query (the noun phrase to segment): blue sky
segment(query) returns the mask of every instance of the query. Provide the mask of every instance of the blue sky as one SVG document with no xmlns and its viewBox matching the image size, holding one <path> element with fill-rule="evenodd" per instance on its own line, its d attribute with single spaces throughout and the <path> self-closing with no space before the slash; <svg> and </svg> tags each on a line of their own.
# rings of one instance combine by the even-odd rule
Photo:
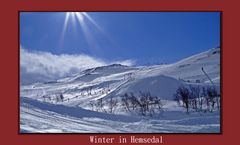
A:
<svg viewBox="0 0 240 145">
<path fill-rule="evenodd" d="M 71 55 L 82 54 L 96 58 L 108 62 L 128 60 L 134 60 L 137 65 L 142 65 L 148 63 L 172 63 L 178 60 L 220 45 L 220 12 L 87 12 L 86 15 L 81 14 L 81 19 L 79 23 L 75 15 L 70 17 L 64 33 L 63 30 L 66 14 L 62 12 L 25 12 L 20 14 L 20 44 L 25 50 L 32 51 L 48 52 L 54 55 L 61 55 L 66 54 Z M 84 23 L 85 27 L 83 28 L 83 24 L 79 24 Z"/>
</svg>

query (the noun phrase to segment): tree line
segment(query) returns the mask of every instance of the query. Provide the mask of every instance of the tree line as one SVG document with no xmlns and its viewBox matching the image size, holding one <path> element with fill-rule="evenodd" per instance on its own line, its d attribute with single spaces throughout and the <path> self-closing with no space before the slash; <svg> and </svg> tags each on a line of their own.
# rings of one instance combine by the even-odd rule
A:
<svg viewBox="0 0 240 145">
<path fill-rule="evenodd" d="M 175 94 L 174 95 L 174 100 L 178 102 L 179 105 L 185 108 L 187 113 L 191 112 L 190 111 L 190 110 L 194 110 L 198 112 L 212 112 L 216 109 L 220 110 L 220 96 L 217 91 L 215 87 L 209 87 L 211 86 L 206 87 L 194 86 L 189 85 L 191 86 L 181 86 L 177 89 Z"/>
<path fill-rule="evenodd" d="M 120 98 L 116 98 L 110 97 L 109 99 L 105 99 L 103 100 L 102 98 L 97 100 L 98 101 L 90 101 L 90 105 L 92 110 L 95 111 L 110 113 L 114 113 L 117 107 L 122 107 L 126 112 L 130 112 L 139 114 L 143 116 L 153 116 L 157 113 L 161 113 L 159 112 L 163 111 L 163 104 L 161 99 L 159 98 L 161 97 L 153 96 L 152 96 L 150 92 L 141 92 L 141 90 L 138 94 L 134 93 L 126 93 L 120 96 Z"/>
</svg>

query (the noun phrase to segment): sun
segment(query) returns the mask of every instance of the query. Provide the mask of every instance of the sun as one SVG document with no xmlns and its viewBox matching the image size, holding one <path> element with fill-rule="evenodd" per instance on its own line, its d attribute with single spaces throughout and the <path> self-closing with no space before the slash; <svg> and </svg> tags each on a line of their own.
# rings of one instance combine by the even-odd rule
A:
<svg viewBox="0 0 240 145">
<path fill-rule="evenodd" d="M 69 19 L 72 19 L 75 23 L 76 18 L 77 19 L 79 23 L 83 23 L 84 19 L 84 12 L 66 12 L 65 18 L 63 31 L 65 31 L 67 26 L 69 22 Z"/>
<path fill-rule="evenodd" d="M 64 21 L 63 28 L 60 40 L 60 48 L 64 47 L 63 46 L 65 36 L 66 32 L 66 31 L 70 25 L 68 24 L 71 23 L 75 26 L 79 26 L 79 28 L 81 28 L 83 35 L 86 41 L 87 42 L 90 49 L 97 49 L 98 45 L 95 37 L 93 36 L 91 31 L 94 29 L 98 31 L 102 34 L 108 38 L 110 38 L 106 33 L 97 23 L 87 12 L 65 12 L 65 17 Z"/>
<path fill-rule="evenodd" d="M 69 15 L 72 19 L 76 19 L 80 22 L 82 22 L 84 20 L 84 16 L 83 13 L 85 12 L 67 12 L 66 16 L 67 15 Z"/>
<path fill-rule="evenodd" d="M 60 42 L 60 47 L 62 47 L 62 45 L 65 33 L 69 23 L 70 19 L 72 19 L 72 22 L 75 23 L 76 21 L 76 20 L 82 25 L 84 22 L 84 15 L 87 16 L 89 15 L 85 14 L 85 12 L 66 12 L 65 14 L 65 18 L 63 28 L 61 37 Z"/>
<path fill-rule="evenodd" d="M 77 19 L 79 23 L 83 23 L 84 21 L 84 15 L 87 15 L 83 12 L 66 12 L 65 18 L 64 22 L 63 33 L 65 33 L 67 27 L 70 19 L 71 19 L 75 22 Z"/>
</svg>

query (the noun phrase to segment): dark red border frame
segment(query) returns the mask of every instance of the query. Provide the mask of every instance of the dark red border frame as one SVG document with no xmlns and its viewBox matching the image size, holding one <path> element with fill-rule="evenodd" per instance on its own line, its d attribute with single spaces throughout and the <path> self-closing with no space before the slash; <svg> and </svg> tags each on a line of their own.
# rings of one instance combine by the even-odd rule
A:
<svg viewBox="0 0 240 145">
<path fill-rule="evenodd" d="M 239 8 L 239 2 L 232 0 L 227 1 L 215 0 L 132 0 L 100 0 L 43 0 L 39 1 L 35 0 L 22 0 L 18 1 L 14 0 L 10 0 L 6 1 L 1 1 L 0 8 L 1 11 L 0 15 L 2 19 L 0 25 L 1 54 L 0 63 L 3 69 L 0 71 L 1 75 L 1 103 L 0 107 L 1 117 L 0 121 L 1 128 L 0 135 L 1 137 L 0 144 L 16 144 L 33 145 L 51 144 L 64 145 L 68 144 L 73 145 L 79 145 L 81 144 L 90 145 L 88 135 L 26 135 L 28 136 L 18 134 L 18 124 L 16 123 L 18 120 L 18 103 L 16 99 L 18 95 L 18 46 L 18 38 L 17 34 L 18 30 L 16 26 L 18 22 L 17 17 L 19 11 L 28 11 L 32 10 L 37 11 L 45 11 L 49 10 L 56 11 L 65 11 L 70 9 L 73 11 L 152 11 L 162 11 L 166 10 L 171 11 L 222 11 L 222 42 L 221 47 L 224 48 L 224 54 L 222 57 L 222 77 L 224 89 L 222 95 L 222 99 L 224 102 L 224 108 L 222 108 L 224 116 L 222 127 L 224 131 L 221 135 L 163 135 L 164 141 L 163 145 L 193 145 L 211 145 L 215 144 L 220 145 L 235 144 L 239 144 L 240 142 L 238 138 L 239 130 L 239 125 L 240 119 L 237 114 L 240 99 L 238 95 L 239 77 L 240 71 L 238 62 L 240 51 L 238 48 L 239 44 L 240 24 L 239 15 L 237 12 Z M 98 136 L 116 137 L 119 135 L 100 135 Z M 139 137 L 144 136 L 149 137 L 149 135 L 135 135 Z M 121 135 L 127 137 L 130 135 Z"/>
<path fill-rule="evenodd" d="M 21 135 L 33 135 L 37 134 L 42 135 L 46 134 L 51 135 L 76 135 L 80 134 L 97 135 L 111 134 L 128 135 L 134 135 L 138 134 L 143 135 L 148 135 L 155 134 L 164 135 L 168 134 L 169 135 L 179 135 L 177 134 L 186 135 L 211 135 L 215 134 L 215 135 L 219 134 L 220 136 L 223 132 L 222 126 L 223 124 L 223 117 L 222 108 L 223 104 L 222 97 L 222 85 L 222 54 L 223 56 L 222 49 L 223 51 L 222 44 L 222 11 L 84 11 L 87 12 L 170 12 L 168 13 L 175 12 L 215 12 L 219 12 L 220 14 L 220 37 L 220 55 L 220 86 L 221 100 L 220 105 L 221 103 L 220 114 L 220 132 L 218 133 L 176 133 L 80 133 L 82 132 L 76 133 L 21 133 L 20 130 L 20 13 L 23 12 L 63 12 L 67 12 L 72 11 L 70 10 L 68 11 L 18 11 L 18 45 L 19 43 L 18 56 L 19 56 L 18 61 L 19 66 L 18 67 L 18 81 L 19 87 L 18 85 L 19 90 L 18 99 L 18 134 Z M 78 11 L 73 11 L 76 12 Z"/>
</svg>

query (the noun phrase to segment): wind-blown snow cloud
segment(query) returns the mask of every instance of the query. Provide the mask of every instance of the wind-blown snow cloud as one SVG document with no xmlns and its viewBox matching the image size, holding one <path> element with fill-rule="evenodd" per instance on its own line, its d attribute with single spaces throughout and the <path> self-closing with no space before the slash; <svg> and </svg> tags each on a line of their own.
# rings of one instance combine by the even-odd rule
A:
<svg viewBox="0 0 240 145">
<path fill-rule="evenodd" d="M 90 68 L 116 63 L 130 66 L 134 64 L 134 61 L 130 60 L 111 62 L 110 63 L 97 58 L 92 57 L 84 54 L 74 55 L 65 54 L 57 55 L 47 52 L 33 51 L 29 51 L 21 47 L 20 50 L 20 73 L 21 77 L 20 78 L 21 84 L 29 84 L 35 82 L 51 81 L 52 80 L 78 73 L 83 70 Z"/>
<path fill-rule="evenodd" d="M 135 63 L 135 61 L 130 59 L 126 60 L 120 61 L 115 61 L 110 64 L 119 64 L 127 66 L 133 66 Z"/>
</svg>

